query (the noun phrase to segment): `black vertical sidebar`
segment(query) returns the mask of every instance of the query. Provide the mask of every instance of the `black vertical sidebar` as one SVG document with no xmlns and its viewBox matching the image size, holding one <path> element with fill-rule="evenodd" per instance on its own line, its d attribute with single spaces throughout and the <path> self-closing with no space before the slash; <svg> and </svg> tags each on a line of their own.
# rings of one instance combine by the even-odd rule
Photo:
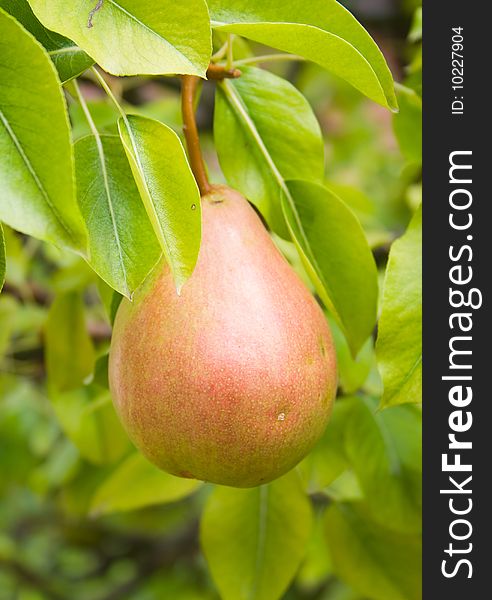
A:
<svg viewBox="0 0 492 600">
<path fill-rule="evenodd" d="M 492 30 L 480 4 L 455 0 L 423 0 L 423 73 L 424 139 L 423 194 L 424 201 L 423 266 L 423 397 L 424 427 L 423 600 L 476 600 L 491 596 L 488 584 L 492 574 L 491 556 L 492 528 L 492 343 L 491 310 L 492 288 L 492 185 L 488 178 L 492 176 L 492 107 L 490 88 Z M 455 308 L 450 305 L 450 290 L 462 290 L 465 305 Z M 453 54 L 453 35 L 456 44 L 462 35 L 463 50 Z M 443 471 L 443 453 L 447 464 L 462 465 L 453 471 Z M 453 397 L 455 404 L 448 397 L 452 386 L 457 386 Z M 463 313 L 463 317 L 449 321 L 453 313 Z M 459 167 L 450 173 L 452 162 L 468 169 Z M 460 305 L 459 294 L 454 294 L 454 303 Z M 450 351 L 459 350 L 453 357 L 450 368 Z M 459 228 L 450 226 L 450 218 Z M 448 448 L 455 439 L 455 448 Z"/>
</svg>

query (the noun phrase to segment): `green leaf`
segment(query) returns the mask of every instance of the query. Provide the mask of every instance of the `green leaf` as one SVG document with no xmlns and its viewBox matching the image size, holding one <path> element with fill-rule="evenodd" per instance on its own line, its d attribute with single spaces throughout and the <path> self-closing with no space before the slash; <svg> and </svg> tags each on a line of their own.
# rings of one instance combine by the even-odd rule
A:
<svg viewBox="0 0 492 600">
<path fill-rule="evenodd" d="M 400 109 L 399 113 L 393 116 L 393 123 L 394 131 L 403 154 L 408 161 L 418 163 L 422 163 L 422 100 L 415 91 L 402 85 L 397 85 L 397 92 Z"/>
<path fill-rule="evenodd" d="M 421 600 L 421 536 L 397 533 L 373 523 L 361 504 L 355 503 L 330 505 L 325 516 L 325 529 L 335 573 L 355 590 L 364 596 L 377 600 Z"/>
<path fill-rule="evenodd" d="M 209 0 L 209 6 L 213 25 L 216 29 L 240 35 L 284 51 L 300 55 L 319 64 L 323 67 L 342 78 L 373 100 L 392 109 L 397 109 L 392 76 L 381 52 L 368 33 L 346 9 L 334 0 L 314 0 L 302 3 L 297 0 L 285 0 L 281 3 L 267 2 L 260 0 Z"/>
<path fill-rule="evenodd" d="M 108 72 L 117 75 L 164 74 L 190 74 L 204 77 L 211 56 L 211 35 L 207 5 L 203 0 L 188 0 L 184 2 L 165 0 L 156 3 L 145 0 L 109 0 L 89 2 L 85 0 L 29 0 L 34 13 L 46 27 L 70 38 Z"/>
<path fill-rule="evenodd" d="M 214 120 L 214 139 L 221 167 L 230 185 L 241 192 L 258 207 L 269 224 L 280 234 L 287 235 L 280 201 L 285 179 L 303 179 L 322 182 L 324 173 L 324 147 L 320 127 L 308 102 L 296 88 L 283 79 L 264 70 L 253 68 L 244 68 L 239 79 L 226 81 L 218 87 Z"/>
<path fill-rule="evenodd" d="M 45 330 L 45 358 L 48 382 L 49 387 L 60 392 L 78 388 L 93 372 L 95 361 L 95 355 L 93 345 L 88 333 L 85 319 L 83 299 L 80 293 L 70 292 L 56 297 L 49 310 Z"/>
<path fill-rule="evenodd" d="M 125 120 L 121 119 L 118 124 L 120 135 L 146 210 L 167 262 L 171 268 L 178 293 L 185 282 L 192 274 L 198 257 L 201 235 L 201 207 L 199 190 L 188 163 L 182 144 L 174 131 L 158 121 L 130 114 Z"/>
<path fill-rule="evenodd" d="M 0 291 L 2 290 L 5 281 L 6 269 L 6 249 L 4 236 L 2 224 L 0 222 Z"/>
<path fill-rule="evenodd" d="M 133 454 L 115 469 L 96 491 L 91 504 L 91 513 L 97 515 L 138 509 L 147 506 L 173 502 L 181 499 L 191 494 L 203 484 L 196 480 L 175 477 L 158 469 L 150 463 L 140 454 Z"/>
<path fill-rule="evenodd" d="M 423 26 L 422 22 L 423 18 L 423 13 L 421 5 L 420 7 L 417 7 L 414 13 L 412 22 L 410 30 L 408 37 L 409 41 L 414 42 L 420 41 L 422 38 L 422 34 Z"/>
<path fill-rule="evenodd" d="M 0 219 L 15 229 L 38 238 L 81 252 L 85 251 L 85 229 L 76 203 L 73 181 L 73 164 L 69 125 L 65 102 L 56 71 L 45 50 L 16 20 L 0 9 L 0 26 L 2 33 L 0 40 L 0 154 Z"/>
<path fill-rule="evenodd" d="M 372 336 L 368 338 L 355 358 L 353 357 L 344 335 L 334 320 L 330 318 L 330 324 L 333 337 L 335 344 L 339 377 L 339 387 L 343 390 L 344 394 L 352 394 L 361 388 L 366 381 L 370 373 L 373 366 L 377 369 L 375 360 L 374 343 Z"/>
<path fill-rule="evenodd" d="M 84 458 L 96 464 L 112 463 L 128 451 L 129 441 L 119 422 L 113 407 L 110 394 L 107 390 L 96 385 L 84 385 L 93 373 L 95 361 L 94 349 L 86 327 L 82 294 L 75 292 L 58 295 L 50 308 L 45 329 L 45 357 L 47 376 L 48 392 L 56 415 L 64 432 L 77 447 Z"/>
<path fill-rule="evenodd" d="M 96 385 L 88 385 L 61 393 L 56 390 L 50 389 L 50 399 L 59 422 L 64 432 L 77 447 L 82 456 L 90 462 L 98 465 L 103 464 L 113 463 L 127 453 L 130 447 L 129 440 L 120 423 L 114 409 L 109 391 L 100 388 Z"/>
<path fill-rule="evenodd" d="M 355 216 L 338 197 L 320 185 L 302 181 L 291 181 L 287 183 L 289 194 L 283 197 L 284 214 L 293 239 L 300 253 L 303 263 L 321 298 L 334 317 L 344 333 L 353 354 L 357 353 L 371 333 L 376 321 L 378 286 L 376 265 L 360 224 Z"/>
<path fill-rule="evenodd" d="M 296 580 L 296 586 L 300 587 L 302 591 L 314 592 L 321 587 L 323 583 L 332 575 L 332 566 L 326 540 L 324 521 L 324 514 L 318 510 L 315 520 L 311 536 L 308 544 L 307 551 L 300 570 Z"/>
<path fill-rule="evenodd" d="M 90 135 L 79 140 L 74 144 L 78 202 L 88 230 L 90 253 L 89 263 L 100 276 L 113 288 L 130 299 L 134 291 L 142 282 L 159 259 L 161 252 L 143 205 L 122 145 L 119 137 L 104 135 Z"/>
<path fill-rule="evenodd" d="M 382 311 L 379 323 L 376 350 L 380 371 L 383 379 L 384 387 L 382 406 L 388 406 L 406 403 L 420 403 L 422 399 L 422 227 L 422 211 L 421 206 L 416 212 L 405 234 L 393 244 L 390 253 L 384 284 Z"/>
<path fill-rule="evenodd" d="M 298 468 L 309 493 L 320 492 L 329 485 L 349 467 L 345 452 L 345 438 L 347 422 L 352 408 L 351 400 L 340 399 L 335 402 L 332 415 L 324 434 L 304 460 L 300 463 Z"/>
<path fill-rule="evenodd" d="M 304 555 L 312 526 L 312 515 L 309 501 L 302 490 L 296 472 L 292 471 L 285 476 L 267 485 L 249 489 L 240 489 L 217 487 L 208 500 L 201 523 L 201 543 L 213 577 L 224 600 L 275 600 L 280 598 L 294 576 Z"/>
<path fill-rule="evenodd" d="M 16 332 L 16 316 L 19 311 L 19 307 L 17 302 L 12 295 L 5 294 L 0 297 L 0 363 L 9 347 L 10 339 L 13 333 Z"/>
<path fill-rule="evenodd" d="M 371 512 L 373 520 L 392 529 L 407 532 L 417 532 L 421 530 L 422 485 L 421 476 L 421 431 L 422 421 L 420 411 L 414 407 L 408 406 L 396 407 L 383 411 L 377 411 L 377 401 L 366 397 L 354 397 L 348 401 L 351 406 L 350 414 L 345 424 L 345 453 L 346 459 L 355 472 L 365 496 L 368 507 Z"/>
<path fill-rule="evenodd" d="M 35 16 L 27 0 L 0 0 L 0 6 L 13 16 L 44 46 L 57 69 L 60 79 L 63 83 L 77 76 L 82 73 L 91 66 L 94 62 L 85 52 L 78 47 L 69 39 L 45 28 Z"/>
</svg>

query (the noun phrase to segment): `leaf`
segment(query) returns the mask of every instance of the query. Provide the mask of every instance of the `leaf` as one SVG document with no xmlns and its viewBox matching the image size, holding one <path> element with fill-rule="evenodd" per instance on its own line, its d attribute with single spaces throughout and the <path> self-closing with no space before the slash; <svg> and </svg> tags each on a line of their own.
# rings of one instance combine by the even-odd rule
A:
<svg viewBox="0 0 492 600">
<path fill-rule="evenodd" d="M 58 72 L 60 79 L 63 83 L 79 75 L 91 66 L 94 62 L 85 52 L 78 47 L 69 39 L 45 28 L 35 16 L 27 0 L 0 0 L 0 6 L 17 19 L 46 49 Z"/>
<path fill-rule="evenodd" d="M 58 296 L 50 307 L 45 330 L 45 356 L 49 394 L 56 414 L 64 431 L 87 459 L 97 463 L 118 458 L 121 454 L 122 449 L 127 450 L 128 441 L 116 418 L 109 393 L 95 386 L 87 386 L 83 385 L 93 373 L 95 361 L 94 349 L 86 327 L 83 302 L 80 293 L 70 292 Z"/>
<path fill-rule="evenodd" d="M 6 249 L 4 236 L 2 224 L 0 222 L 0 293 L 3 287 L 5 281 L 6 269 Z"/>
<path fill-rule="evenodd" d="M 298 468 L 309 493 L 320 492 L 329 485 L 349 467 L 345 452 L 345 442 L 346 426 L 352 407 L 351 402 L 341 398 L 335 402 L 332 415 L 324 434 L 304 460 L 299 464 Z"/>
<path fill-rule="evenodd" d="M 43 240 L 81 252 L 85 251 L 85 229 L 76 203 L 73 182 L 73 164 L 69 125 L 65 102 L 56 71 L 45 50 L 13 18 L 0 9 L 0 26 L 2 33 L 0 40 L 0 154 L 0 219 L 15 229 Z"/>
<path fill-rule="evenodd" d="M 250 489 L 241 489 L 217 487 L 208 500 L 201 522 L 201 543 L 213 577 L 224 600 L 275 600 L 280 598 L 294 576 L 304 555 L 312 526 L 312 515 L 309 501 L 302 490 L 295 470 L 270 484 Z"/>
<path fill-rule="evenodd" d="M 351 354 L 350 349 L 342 332 L 333 319 L 330 319 L 330 326 L 336 349 L 339 378 L 339 387 L 343 390 L 344 394 L 353 394 L 363 386 L 369 376 L 371 369 L 375 364 L 374 342 L 371 336 L 368 338 L 355 358 Z"/>
<path fill-rule="evenodd" d="M 422 227 L 422 211 L 421 206 L 416 212 L 405 234 L 393 244 L 390 253 L 385 277 L 382 308 L 378 329 L 378 337 L 376 345 L 376 353 L 384 385 L 384 392 L 381 404 L 385 407 L 405 403 L 420 403 L 422 399 Z"/>
<path fill-rule="evenodd" d="M 257 206 L 267 221 L 277 232 L 286 236 L 286 230 L 280 202 L 285 179 L 303 179 L 322 182 L 324 173 L 324 146 L 320 127 L 308 102 L 296 88 L 283 79 L 264 70 L 253 68 L 242 68 L 242 76 L 235 80 L 226 81 L 218 87 L 214 119 L 214 139 L 221 167 L 230 185 L 241 192 Z"/>
<path fill-rule="evenodd" d="M 406 532 L 419 532 L 421 528 L 422 491 L 421 466 L 422 457 L 421 442 L 421 432 L 422 420 L 420 410 L 410 406 L 394 407 L 385 411 L 377 411 L 377 401 L 366 397 L 354 397 L 348 401 L 351 408 L 350 414 L 345 423 L 345 458 L 355 472 L 365 496 L 368 507 L 371 512 L 373 520 L 389 528 Z"/>
<path fill-rule="evenodd" d="M 16 314 L 19 310 L 18 304 L 14 297 L 5 293 L 4 295 L 0 296 L 0 363 L 9 347 L 10 339 L 15 330 L 16 321 L 15 320 Z"/>
<path fill-rule="evenodd" d="M 147 506 L 173 502 L 181 499 L 191 494 L 198 488 L 203 485 L 200 481 L 175 477 L 158 469 L 146 460 L 141 454 L 135 453 L 130 456 L 112 472 L 109 476 L 100 486 L 94 495 L 91 505 L 91 513 L 98 515 L 138 509 Z"/>
<path fill-rule="evenodd" d="M 330 505 L 325 516 L 325 529 L 335 573 L 359 593 L 375 600 L 421 600 L 421 536 L 397 533 L 375 524 L 371 521 L 361 504 L 357 503 Z"/>
<path fill-rule="evenodd" d="M 318 510 L 315 520 L 312 533 L 308 544 L 307 551 L 298 575 L 296 578 L 296 586 L 300 587 L 302 591 L 313 592 L 321 587 L 323 583 L 332 575 L 332 566 L 326 540 L 324 521 L 324 514 Z"/>
<path fill-rule="evenodd" d="M 64 432 L 77 447 L 82 456 L 87 460 L 97 465 L 114 463 L 127 453 L 130 447 L 129 440 L 120 423 L 113 407 L 109 391 L 100 388 L 96 385 L 86 385 L 66 392 L 50 391 L 50 399 L 57 418 Z"/>
<path fill-rule="evenodd" d="M 393 123 L 394 131 L 403 154 L 408 161 L 418 163 L 422 163 L 422 100 L 415 91 L 402 85 L 397 85 L 397 92 L 400 109 L 399 113 L 393 116 Z"/>
<path fill-rule="evenodd" d="M 164 74 L 189 74 L 205 77 L 211 54 L 211 36 L 207 6 L 204 0 L 188 0 L 184 3 L 171 0 L 161 0 L 157 3 L 140 0 L 96 0 L 89 2 L 85 0 L 29 0 L 34 13 L 46 27 L 68 37 L 89 54 L 106 71 L 115 75 Z"/>
<path fill-rule="evenodd" d="M 199 190 L 188 163 L 182 144 L 174 131 L 160 122 L 140 116 L 131 115 L 118 123 L 120 135 L 146 210 L 167 262 L 171 268 L 178 293 L 185 282 L 192 274 L 198 257 L 201 234 L 201 207 Z"/>
<path fill-rule="evenodd" d="M 61 392 L 79 387 L 93 372 L 95 361 L 95 357 L 93 345 L 88 333 L 84 313 L 84 306 L 81 294 L 76 292 L 71 292 L 57 296 L 49 309 L 45 330 L 45 360 L 49 387 Z"/>
<path fill-rule="evenodd" d="M 284 214 L 293 239 L 300 253 L 303 263 L 321 298 L 334 317 L 344 333 L 353 354 L 357 353 L 371 333 L 376 321 L 378 286 L 376 265 L 360 224 L 354 214 L 332 193 L 320 185 L 302 181 L 291 181 L 287 183 L 289 195 L 285 195 L 283 199 Z"/>
<path fill-rule="evenodd" d="M 119 422 L 111 402 L 111 397 L 108 391 L 96 385 L 84 385 L 94 371 L 95 360 L 94 349 L 86 327 L 83 301 L 80 293 L 70 292 L 58 296 L 50 307 L 45 329 L 45 358 L 47 374 L 48 392 L 56 415 L 64 432 L 77 447 L 84 458 L 96 464 L 101 464 L 117 460 L 128 450 L 129 441 Z"/>
<path fill-rule="evenodd" d="M 210 0 L 209 5 L 213 27 L 219 30 L 237 34 L 284 51 L 300 55 L 319 64 L 323 67 L 342 78 L 373 100 L 394 110 L 397 106 L 391 74 L 380 50 L 367 32 L 349 12 L 335 0 L 313 0 L 304 3 L 297 0 L 285 0 L 281 3 L 267 2 L 260 0 Z"/>
<path fill-rule="evenodd" d="M 118 137 L 103 135 L 90 135 L 79 140 L 74 144 L 78 202 L 88 230 L 90 253 L 90 264 L 99 275 L 113 288 L 130 299 L 134 291 L 142 282 L 160 257 L 160 249 L 144 208 L 121 142 Z"/>
</svg>

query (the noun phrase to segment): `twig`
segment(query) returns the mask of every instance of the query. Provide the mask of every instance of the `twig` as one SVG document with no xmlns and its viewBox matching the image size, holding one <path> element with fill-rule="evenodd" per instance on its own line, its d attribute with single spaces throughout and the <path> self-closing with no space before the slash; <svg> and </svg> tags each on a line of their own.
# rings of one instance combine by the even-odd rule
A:
<svg viewBox="0 0 492 600">
<path fill-rule="evenodd" d="M 241 70 L 234 68 L 230 69 L 225 66 L 215 64 L 211 63 L 207 70 L 207 78 L 209 79 L 218 80 L 239 78 L 241 75 Z"/>
<path fill-rule="evenodd" d="M 190 165 L 202 197 L 211 191 L 211 187 L 206 170 L 205 165 L 201 151 L 199 138 L 195 115 L 195 109 L 194 100 L 199 78 L 191 75 L 184 75 L 182 79 L 182 104 L 183 128 L 186 140 L 190 162 Z"/>
</svg>

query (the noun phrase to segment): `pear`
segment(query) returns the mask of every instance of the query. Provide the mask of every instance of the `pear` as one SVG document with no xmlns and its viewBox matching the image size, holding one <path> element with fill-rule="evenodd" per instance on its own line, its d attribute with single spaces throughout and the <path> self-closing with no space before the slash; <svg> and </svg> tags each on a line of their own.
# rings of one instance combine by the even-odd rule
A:
<svg viewBox="0 0 492 600">
<path fill-rule="evenodd" d="M 110 386 L 115 407 L 132 441 L 151 462 L 171 474 L 236 487 L 251 487 L 271 481 L 294 467 L 309 451 L 324 431 L 331 412 L 337 385 L 335 354 L 332 338 L 324 314 L 307 288 L 277 249 L 255 211 L 240 194 L 224 186 L 214 186 L 211 192 L 202 198 L 202 242 L 195 271 L 178 296 L 168 265 L 162 264 L 135 295 L 133 302 L 123 299 L 116 316 L 109 363 Z"/>
</svg>

